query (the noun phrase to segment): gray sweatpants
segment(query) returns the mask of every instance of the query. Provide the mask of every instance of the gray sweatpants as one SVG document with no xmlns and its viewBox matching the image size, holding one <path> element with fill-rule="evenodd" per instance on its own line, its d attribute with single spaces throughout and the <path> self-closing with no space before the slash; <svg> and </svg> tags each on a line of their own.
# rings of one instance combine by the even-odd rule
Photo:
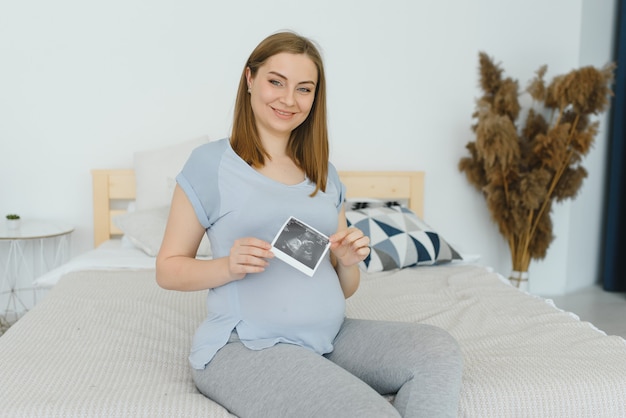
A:
<svg viewBox="0 0 626 418">
<path fill-rule="evenodd" d="M 234 414 L 242 418 L 279 417 L 299 418 L 312 417 L 321 418 L 456 417 L 462 374 L 462 356 L 457 342 L 444 330 L 427 324 L 346 319 L 334 342 L 334 352 L 322 356 L 302 347 L 290 344 L 279 344 L 263 350 L 256 351 L 245 348 L 234 333 L 227 345 L 221 348 L 204 370 L 193 370 L 194 383 L 204 395 L 217 402 Z M 396 394 L 392 405 L 381 394 Z"/>
</svg>

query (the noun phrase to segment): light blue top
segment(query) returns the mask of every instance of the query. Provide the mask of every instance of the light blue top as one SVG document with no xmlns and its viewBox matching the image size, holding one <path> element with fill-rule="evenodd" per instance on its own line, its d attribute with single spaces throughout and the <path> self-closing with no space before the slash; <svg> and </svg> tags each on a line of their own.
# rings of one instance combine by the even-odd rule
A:
<svg viewBox="0 0 626 418">
<path fill-rule="evenodd" d="M 272 346 L 280 342 L 296 344 L 322 354 L 332 351 L 332 343 L 343 321 L 345 313 L 345 300 L 328 252 L 312 278 L 276 258 L 269 260 L 269 266 L 261 273 L 249 274 L 243 279 L 209 290 L 207 298 L 208 316 L 196 331 L 189 358 L 192 368 L 203 369 L 219 349 L 224 346 L 235 328 L 243 344 L 251 349 L 258 350 Z M 234 240 L 244 237 L 256 237 L 270 242 L 289 216 L 295 216 L 328 236 L 337 230 L 338 215 L 344 196 L 344 188 L 334 167 L 330 163 L 326 191 L 310 196 L 316 186 L 307 179 L 299 184 L 289 186 L 270 179 L 257 172 L 238 156 L 231 147 L 228 138 L 202 145 L 193 151 L 177 180 L 191 202 L 199 221 L 207 230 L 214 258 L 228 256 Z"/>
</svg>

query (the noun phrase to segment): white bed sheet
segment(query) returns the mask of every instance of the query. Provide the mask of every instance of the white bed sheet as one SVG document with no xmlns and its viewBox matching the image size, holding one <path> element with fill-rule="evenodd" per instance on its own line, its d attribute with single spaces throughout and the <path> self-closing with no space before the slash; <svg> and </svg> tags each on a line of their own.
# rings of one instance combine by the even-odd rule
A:
<svg viewBox="0 0 626 418">
<path fill-rule="evenodd" d="M 141 250 L 124 241 L 123 239 L 112 239 L 104 242 L 96 248 L 73 258 L 66 263 L 50 271 L 34 280 L 35 287 L 42 288 L 50 288 L 54 286 L 63 275 L 72 272 L 90 270 L 110 270 L 115 269 L 138 270 L 155 269 L 155 258 L 149 256 Z"/>
</svg>

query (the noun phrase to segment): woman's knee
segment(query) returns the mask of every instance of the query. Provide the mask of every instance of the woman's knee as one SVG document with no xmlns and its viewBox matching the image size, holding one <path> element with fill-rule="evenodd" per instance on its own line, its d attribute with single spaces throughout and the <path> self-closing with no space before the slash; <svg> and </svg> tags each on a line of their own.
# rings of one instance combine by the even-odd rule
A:
<svg viewBox="0 0 626 418">
<path fill-rule="evenodd" d="M 463 366 L 463 357 L 460 345 L 456 339 L 446 330 L 442 328 L 426 324 L 420 324 L 427 329 L 425 333 L 423 329 L 413 335 L 415 344 L 424 345 L 424 340 L 426 337 L 427 345 L 420 350 L 416 351 L 422 358 L 420 362 L 433 365 L 438 364 L 456 369 L 460 372 Z"/>
</svg>

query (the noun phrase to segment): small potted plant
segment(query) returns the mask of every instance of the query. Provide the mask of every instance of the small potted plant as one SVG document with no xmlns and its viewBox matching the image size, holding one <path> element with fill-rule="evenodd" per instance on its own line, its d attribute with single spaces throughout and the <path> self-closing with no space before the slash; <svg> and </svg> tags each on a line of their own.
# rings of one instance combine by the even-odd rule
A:
<svg viewBox="0 0 626 418">
<path fill-rule="evenodd" d="M 12 230 L 18 229 L 20 225 L 20 216 L 16 214 L 9 214 L 7 215 L 6 216 L 6 221 L 7 229 Z"/>
</svg>

